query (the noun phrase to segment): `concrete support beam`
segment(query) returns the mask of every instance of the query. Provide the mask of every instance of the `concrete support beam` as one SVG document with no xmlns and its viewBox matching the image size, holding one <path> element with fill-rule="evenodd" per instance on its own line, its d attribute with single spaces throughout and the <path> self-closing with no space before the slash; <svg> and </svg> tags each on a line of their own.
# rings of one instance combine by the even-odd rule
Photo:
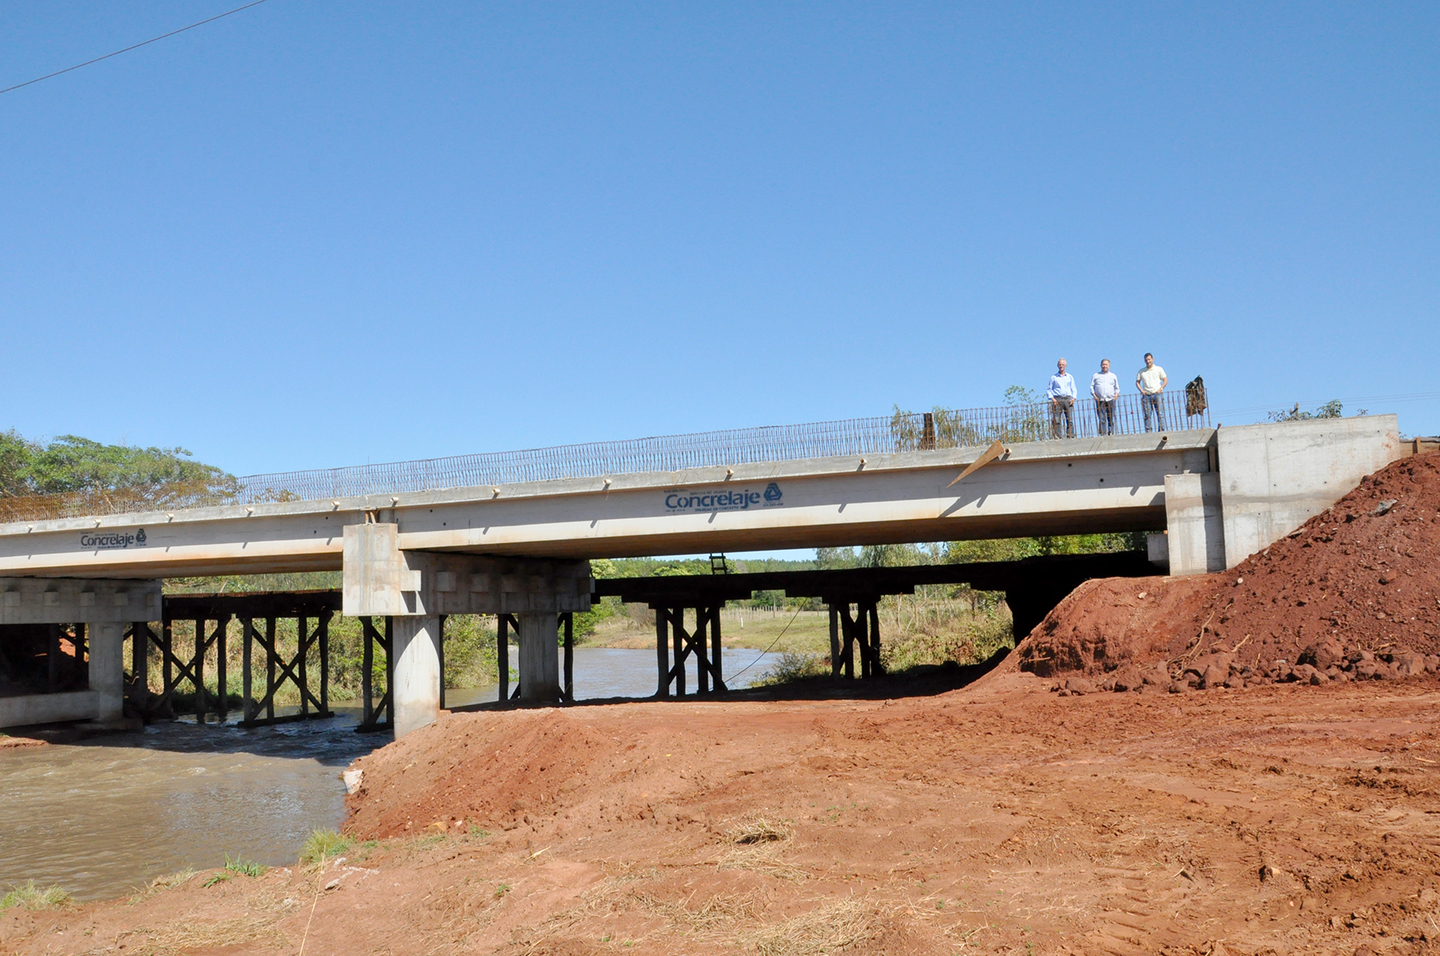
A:
<svg viewBox="0 0 1440 956">
<path fill-rule="evenodd" d="M 369 523 L 344 528 L 343 613 L 350 616 L 379 615 L 481 614 L 582 611 L 589 610 L 592 585 L 589 561 L 489 557 L 480 555 L 401 550 L 397 524 Z"/>
<path fill-rule="evenodd" d="M 441 676 L 439 646 L 440 623 L 438 615 L 397 616 L 393 623 L 391 652 L 393 661 L 392 692 L 393 731 L 396 739 L 435 721 L 439 717 Z"/>
<path fill-rule="evenodd" d="M 0 579 L 0 625 L 19 624 L 66 624 L 158 620 L 161 615 L 161 589 L 159 580 L 136 580 L 6 577 Z"/>
<path fill-rule="evenodd" d="M 516 614 L 519 627 L 519 671 L 520 699 L 527 701 L 554 702 L 560 700 L 560 691 L 557 614 L 549 612 Z"/>
<path fill-rule="evenodd" d="M 101 722 L 114 722 L 122 719 L 124 702 L 123 657 L 124 624 L 106 620 L 88 625 L 86 634 L 89 656 L 89 689 L 97 694 L 97 708 L 95 719 Z"/>
<path fill-rule="evenodd" d="M 1226 567 L 1232 567 L 1287 534 L 1355 488 L 1364 477 L 1403 455 L 1395 414 L 1343 419 L 1321 419 L 1217 429 L 1217 444 Z"/>
<path fill-rule="evenodd" d="M 1222 570 L 1226 567 L 1224 537 L 1224 525 L 1221 506 L 1220 477 L 1217 473 L 1170 475 L 1165 477 L 1165 496 L 1167 529 L 1166 544 L 1168 566 L 1170 575 L 1190 575 Z"/>
</svg>

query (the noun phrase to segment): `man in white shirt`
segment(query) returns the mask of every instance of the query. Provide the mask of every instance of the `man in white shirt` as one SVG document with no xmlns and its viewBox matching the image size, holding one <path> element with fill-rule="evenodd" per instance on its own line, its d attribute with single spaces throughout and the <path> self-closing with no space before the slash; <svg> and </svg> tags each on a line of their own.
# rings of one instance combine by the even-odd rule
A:
<svg viewBox="0 0 1440 956">
<path fill-rule="evenodd" d="M 1073 415 L 1073 408 L 1077 395 L 1076 383 L 1073 377 L 1066 372 L 1067 363 L 1065 358 L 1060 358 L 1057 363 L 1057 373 L 1051 376 L 1046 394 L 1051 404 L 1051 438 L 1074 438 L 1076 433 Z M 1065 427 L 1062 435 L 1061 422 L 1063 416 Z"/>
<path fill-rule="evenodd" d="M 1147 352 L 1144 357 L 1145 365 L 1137 374 L 1136 385 L 1140 392 L 1145 431 L 1150 432 L 1154 430 L 1164 431 L 1160 397 L 1168 381 L 1163 368 L 1155 364 L 1153 354 Z"/>
<path fill-rule="evenodd" d="M 1119 394 L 1118 377 L 1110 371 L 1111 362 L 1107 359 L 1101 361 L 1100 370 L 1092 376 L 1090 390 L 1096 405 L 1097 434 L 1101 436 L 1113 435 L 1115 431 L 1115 421 L 1116 405 Z"/>
</svg>

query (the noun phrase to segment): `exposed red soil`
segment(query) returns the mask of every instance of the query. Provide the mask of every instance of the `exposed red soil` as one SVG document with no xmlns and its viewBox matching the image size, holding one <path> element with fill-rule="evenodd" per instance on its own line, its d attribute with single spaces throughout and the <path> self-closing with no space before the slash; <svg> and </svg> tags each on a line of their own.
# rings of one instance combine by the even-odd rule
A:
<svg viewBox="0 0 1440 956">
<path fill-rule="evenodd" d="M 1195 662 L 1216 661 L 1250 669 L 1256 680 L 1294 679 L 1294 665 L 1307 661 L 1323 674 L 1331 668 L 1353 677 L 1365 654 L 1390 667 L 1358 668 L 1367 677 L 1396 677 L 1425 666 L 1425 659 L 1440 652 L 1440 455 L 1428 454 L 1399 460 L 1365 480 L 1330 509 L 1229 572 L 1185 578 L 1110 579 L 1087 582 L 1063 601 L 1018 649 L 1012 665 L 1047 677 L 1074 673 L 1093 678 L 1116 672 L 1130 685 L 1162 664 L 1174 678 Z"/>
<path fill-rule="evenodd" d="M 293 869 L 204 887 L 204 875 L 137 901 L 94 904 L 58 912 L 0 913 L 0 951 L 20 953 L 161 952 L 295 954 L 348 954 L 857 953 L 861 954 L 1044 953 L 1201 954 L 1431 952 L 1440 926 L 1440 684 L 1434 677 L 1330 686 L 1268 685 L 1235 692 L 1057 697 L 1035 676 L 1010 672 L 938 697 L 882 701 L 663 703 L 450 716 L 367 758 L 350 828 L 359 837 L 387 837 L 377 848 L 314 872 Z"/>
<path fill-rule="evenodd" d="M 886 700 L 763 701 L 737 698 L 451 715 L 357 762 L 363 776 L 346 830 L 382 842 L 318 870 L 292 869 L 205 886 L 202 877 L 136 901 L 0 915 L 0 952 L 28 953 L 154 952 L 351 954 L 849 953 L 906 955 L 963 953 L 1284 954 L 1431 953 L 1440 945 L 1440 677 L 1412 667 L 1408 677 L 1379 654 L 1435 651 L 1437 460 L 1432 455 L 1395 464 L 1294 536 L 1224 576 L 1093 582 L 1076 592 L 1000 668 L 963 690 Z M 1332 640 L 1394 668 L 1390 679 L 1278 683 L 1272 665 Z M 1228 652 L 1260 677 L 1206 693 L 1186 693 L 1185 665 Z M 1057 676 L 1102 682 L 1158 669 L 1166 680 L 1135 685 L 1149 694 L 1051 695 Z M 1021 672 L 1020 662 L 1045 662 L 1051 677 Z M 1386 515 L 1370 515 L 1386 499 L 1398 501 Z"/>
</svg>

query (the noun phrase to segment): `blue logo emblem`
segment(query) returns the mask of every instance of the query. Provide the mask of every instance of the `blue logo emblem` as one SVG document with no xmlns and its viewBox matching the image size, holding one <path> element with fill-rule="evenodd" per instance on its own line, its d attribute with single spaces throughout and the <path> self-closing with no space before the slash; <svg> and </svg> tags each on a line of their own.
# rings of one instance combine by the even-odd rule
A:
<svg viewBox="0 0 1440 956">
<path fill-rule="evenodd" d="M 770 482 L 766 488 L 763 494 L 764 499 L 772 504 L 779 501 L 782 496 L 782 492 L 776 482 Z"/>
</svg>

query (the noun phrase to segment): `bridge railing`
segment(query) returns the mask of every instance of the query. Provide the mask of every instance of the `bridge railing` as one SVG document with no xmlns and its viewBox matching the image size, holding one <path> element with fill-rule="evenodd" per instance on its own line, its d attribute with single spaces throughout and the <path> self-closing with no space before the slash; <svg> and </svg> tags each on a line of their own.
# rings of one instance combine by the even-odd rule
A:
<svg viewBox="0 0 1440 956">
<path fill-rule="evenodd" d="M 802 424 L 759 427 L 369 465 L 245 476 L 225 484 L 184 490 L 158 498 L 117 492 L 0 499 L 0 521 L 178 508 L 332 498 L 688 469 L 692 468 L 986 445 L 997 439 L 1005 442 L 1042 441 L 1056 437 L 1048 402 L 980 409 L 950 410 Z M 1160 416 L 1153 430 L 1209 427 L 1209 416 L 1202 403 L 1187 410 L 1185 394 L 1178 390 L 1160 395 Z M 1136 434 L 1147 430 L 1138 394 L 1117 399 L 1114 434 Z M 1087 397 L 1078 401 L 1072 411 L 1075 437 L 1093 437 L 1098 433 L 1095 403 Z M 1057 437 L 1070 437 L 1062 421 Z"/>
</svg>

